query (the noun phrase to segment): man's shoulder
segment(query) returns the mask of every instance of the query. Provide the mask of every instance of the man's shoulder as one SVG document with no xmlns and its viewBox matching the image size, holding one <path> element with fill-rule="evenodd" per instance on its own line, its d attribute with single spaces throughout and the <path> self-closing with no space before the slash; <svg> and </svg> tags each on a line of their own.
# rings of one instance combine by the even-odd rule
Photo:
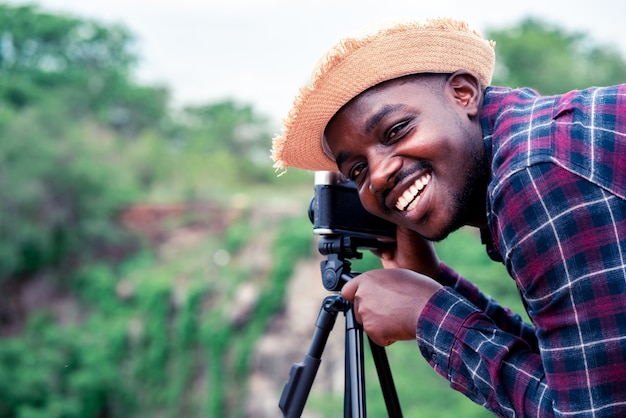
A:
<svg viewBox="0 0 626 418">
<path fill-rule="evenodd" d="M 626 159 L 622 156 L 626 155 L 626 84 L 607 87 L 591 88 L 562 95 L 556 104 L 553 119 L 553 157 L 557 163 L 623 198 L 626 196 Z"/>
<path fill-rule="evenodd" d="M 488 144 L 490 148 L 492 173 L 496 177 L 502 178 L 532 165 L 543 163 L 555 164 L 623 197 L 626 191 L 626 162 L 622 156 L 626 154 L 626 85 L 608 87 L 593 88 L 552 96 L 542 96 L 529 89 L 495 89 L 486 92 L 486 104 L 493 107 L 497 102 L 496 118 L 492 116 Z"/>
<path fill-rule="evenodd" d="M 551 127 L 554 111 L 556 96 L 543 97 L 533 90 L 528 88 L 520 89 L 510 89 L 494 87 L 486 89 L 484 105 L 481 111 L 481 121 L 485 143 L 489 155 L 493 174 L 498 175 L 522 169 L 530 164 L 549 160 L 552 154 Z"/>
</svg>

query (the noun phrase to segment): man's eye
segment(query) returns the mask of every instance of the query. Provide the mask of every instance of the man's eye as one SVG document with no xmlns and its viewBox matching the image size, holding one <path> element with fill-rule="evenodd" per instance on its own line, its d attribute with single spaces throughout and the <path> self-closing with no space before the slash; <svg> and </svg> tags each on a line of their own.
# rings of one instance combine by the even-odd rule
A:
<svg viewBox="0 0 626 418">
<path fill-rule="evenodd" d="M 407 121 L 403 121 L 392 126 L 387 132 L 385 140 L 386 143 L 390 143 L 398 139 L 402 134 L 404 129 L 407 125 L 408 123 Z"/>
<path fill-rule="evenodd" d="M 366 167 L 366 163 L 358 163 L 353 166 L 348 174 L 348 178 L 353 181 L 357 181 L 355 180 L 362 174 Z"/>
</svg>

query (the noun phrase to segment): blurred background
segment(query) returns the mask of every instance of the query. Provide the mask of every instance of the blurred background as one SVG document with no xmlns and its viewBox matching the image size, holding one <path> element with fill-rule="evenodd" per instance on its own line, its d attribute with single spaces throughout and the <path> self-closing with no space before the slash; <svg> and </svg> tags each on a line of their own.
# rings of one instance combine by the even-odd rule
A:
<svg viewBox="0 0 626 418">
<path fill-rule="evenodd" d="M 532 87 L 545 94 L 626 81 L 626 3 L 616 1 L 488 2 L 437 1 L 433 6 L 406 1 L 289 2 L 284 0 L 211 2 L 187 0 L 43 0 L 39 2 L 0 1 L 0 381 L 0 418 L 280 417 L 277 403 L 293 362 L 301 361 L 309 344 L 322 298 L 327 294 L 320 281 L 319 258 L 307 211 L 313 192 L 313 174 L 292 169 L 278 179 L 269 159 L 272 136 L 280 131 L 280 122 L 322 52 L 338 38 L 380 19 L 411 16 L 419 18 L 450 16 L 466 19 L 487 38 L 496 40 L 497 66 L 493 84 Z M 454 392 L 424 362 L 414 342 L 402 342 L 389 347 L 388 353 L 405 417 L 486 417 L 491 415 Z M 441 258 L 511 309 L 524 315 L 515 286 L 501 266 L 488 260 L 474 230 L 461 230 L 437 246 Z M 342 416 L 343 382 L 343 324 L 337 323 L 304 413 L 308 418 Z M 371 416 L 386 416 L 375 373 L 368 358 L 368 411 Z M 368 254 L 355 262 L 355 271 L 379 267 L 377 260 Z"/>
</svg>

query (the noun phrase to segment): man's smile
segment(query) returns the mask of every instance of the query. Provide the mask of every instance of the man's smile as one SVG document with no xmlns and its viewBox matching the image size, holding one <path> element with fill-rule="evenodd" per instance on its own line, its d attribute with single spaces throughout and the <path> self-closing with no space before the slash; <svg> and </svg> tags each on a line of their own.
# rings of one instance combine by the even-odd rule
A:
<svg viewBox="0 0 626 418">
<path fill-rule="evenodd" d="M 420 196 L 424 189 L 425 189 L 431 178 L 431 174 L 432 173 L 428 172 L 419 178 L 410 186 L 402 193 L 395 204 L 396 208 L 401 211 L 406 211 L 411 210 L 417 206 Z"/>
</svg>

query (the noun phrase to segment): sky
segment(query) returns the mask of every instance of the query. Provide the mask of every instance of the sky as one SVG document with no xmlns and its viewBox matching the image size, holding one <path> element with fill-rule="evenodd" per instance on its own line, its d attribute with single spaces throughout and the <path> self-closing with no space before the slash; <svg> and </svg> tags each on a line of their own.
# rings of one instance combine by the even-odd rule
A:
<svg viewBox="0 0 626 418">
<path fill-rule="evenodd" d="M 434 17 L 452 17 L 466 20 L 481 33 L 488 29 L 510 26 L 529 16 L 542 18 L 567 30 L 583 32 L 599 43 L 616 45 L 626 56 L 626 2 L 619 0 L 527 0 L 523 1 L 397 0 L 184 0 L 4 0 L 5 4 L 37 4 L 42 10 L 58 12 L 108 23 L 119 23 L 127 27 L 136 38 L 135 48 L 140 59 L 136 74 L 138 83 L 166 85 L 172 93 L 174 105 L 205 104 L 227 99 L 253 105 L 256 111 L 278 121 L 286 115 L 301 85 L 306 83 L 315 64 L 324 51 L 341 37 L 380 20 L 411 17 L 422 19 Z"/>
</svg>

